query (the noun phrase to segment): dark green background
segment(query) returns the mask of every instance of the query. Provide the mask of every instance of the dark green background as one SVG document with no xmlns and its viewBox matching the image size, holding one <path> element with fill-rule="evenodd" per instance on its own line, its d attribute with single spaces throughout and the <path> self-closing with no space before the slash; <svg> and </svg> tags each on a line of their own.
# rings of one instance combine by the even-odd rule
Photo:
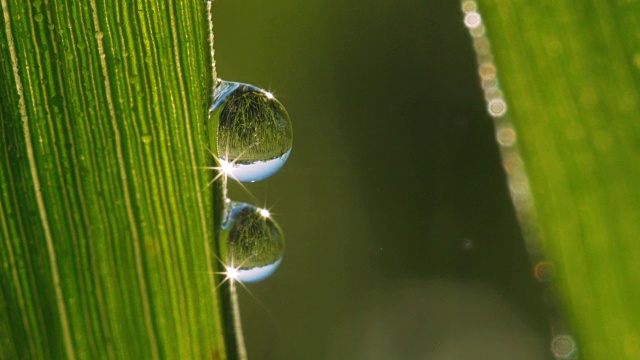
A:
<svg viewBox="0 0 640 360">
<path fill-rule="evenodd" d="M 533 359 L 548 357 L 548 326 L 545 312 L 509 198 L 490 119 L 486 113 L 469 36 L 463 24 L 459 1 L 368 1 L 216 0 L 214 7 L 217 70 L 221 79 L 250 83 L 271 90 L 288 109 L 294 124 L 294 148 L 291 158 L 278 175 L 248 187 L 261 204 L 271 208 L 285 232 L 288 247 L 281 267 L 270 279 L 247 286 L 255 297 L 240 289 L 246 340 L 250 359 Z M 231 198 L 255 202 L 237 186 L 231 186 Z"/>
</svg>

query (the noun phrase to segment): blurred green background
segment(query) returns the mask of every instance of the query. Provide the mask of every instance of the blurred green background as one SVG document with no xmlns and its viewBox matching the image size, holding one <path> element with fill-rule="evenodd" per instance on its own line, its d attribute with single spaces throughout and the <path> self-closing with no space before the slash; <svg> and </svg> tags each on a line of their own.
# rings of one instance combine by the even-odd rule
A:
<svg viewBox="0 0 640 360">
<path fill-rule="evenodd" d="M 281 267 L 270 279 L 247 286 L 253 295 L 241 288 L 241 305 L 247 346 L 250 359 L 544 359 L 549 357 L 547 314 L 541 300 L 542 289 L 535 282 L 507 190 L 490 117 L 486 113 L 476 70 L 475 58 L 458 1 L 304 1 L 215 0 L 214 12 L 217 70 L 221 79 L 250 83 L 272 91 L 287 108 L 294 124 L 294 150 L 287 164 L 276 176 L 247 187 L 262 206 L 270 207 L 285 232 L 288 247 Z M 232 186 L 231 198 L 255 203 L 239 186 Z"/>
</svg>

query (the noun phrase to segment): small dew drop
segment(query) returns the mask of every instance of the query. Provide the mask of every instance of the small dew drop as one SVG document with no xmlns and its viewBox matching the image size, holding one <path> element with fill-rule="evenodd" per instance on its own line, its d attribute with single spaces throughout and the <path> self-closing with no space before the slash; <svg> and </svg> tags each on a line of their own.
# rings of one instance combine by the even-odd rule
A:
<svg viewBox="0 0 640 360">
<path fill-rule="evenodd" d="M 215 128 L 209 128 L 209 134 L 217 134 L 217 151 L 221 165 L 232 178 L 244 182 L 253 182 L 265 179 L 278 171 L 285 163 L 291 152 L 293 141 L 293 131 L 290 119 L 285 109 L 273 94 L 257 87 L 250 85 L 220 80 L 217 85 L 213 98 L 213 104 L 210 110 L 210 126 Z"/>
<path fill-rule="evenodd" d="M 226 257 L 227 277 L 231 278 L 230 269 L 234 274 L 233 278 L 243 282 L 258 282 L 270 276 L 278 267 L 281 262 L 285 248 L 284 235 L 282 231 L 266 209 L 261 209 L 249 204 L 229 201 L 227 207 L 224 221 L 222 225 L 221 239 L 226 242 Z"/>
<path fill-rule="evenodd" d="M 44 15 L 41 13 L 39 13 L 35 15 L 34 18 L 36 22 L 42 22 L 44 19 Z"/>
<path fill-rule="evenodd" d="M 144 134 L 141 138 L 144 144 L 145 143 L 150 143 L 152 140 L 152 135 L 148 134 Z"/>
<path fill-rule="evenodd" d="M 94 35 L 96 39 L 100 40 L 104 37 L 104 33 L 102 31 L 98 31 L 97 33 L 96 31 Z"/>
</svg>

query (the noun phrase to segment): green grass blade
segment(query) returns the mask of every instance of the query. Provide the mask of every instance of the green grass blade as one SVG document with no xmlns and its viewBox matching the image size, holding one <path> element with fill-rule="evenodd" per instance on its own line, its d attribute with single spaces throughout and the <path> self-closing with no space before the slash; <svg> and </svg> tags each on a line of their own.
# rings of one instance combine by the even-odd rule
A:
<svg viewBox="0 0 640 360">
<path fill-rule="evenodd" d="M 0 214 L 0 359 L 226 359 L 222 306 L 213 276 L 218 267 L 212 190 L 220 201 L 220 187 L 206 187 L 213 173 L 200 169 L 213 161 L 206 149 L 205 126 L 213 83 L 206 3 L 202 1 L 150 0 L 136 1 L 0 0 Z"/>
<path fill-rule="evenodd" d="M 640 26 L 640 2 L 630 0 L 585 0 L 549 1 L 479 0 L 480 7 L 492 46 L 503 90 L 517 131 L 519 144 L 528 174 L 546 252 L 556 265 L 558 278 L 557 285 L 577 335 L 582 359 L 640 359 L 640 211 L 640 118 L 640 37 L 637 30 Z"/>
</svg>

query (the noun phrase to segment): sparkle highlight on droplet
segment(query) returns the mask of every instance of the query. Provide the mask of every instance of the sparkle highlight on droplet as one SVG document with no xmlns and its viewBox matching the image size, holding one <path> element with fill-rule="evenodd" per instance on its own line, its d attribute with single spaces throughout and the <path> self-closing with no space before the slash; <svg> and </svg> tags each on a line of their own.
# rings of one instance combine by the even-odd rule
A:
<svg viewBox="0 0 640 360">
<path fill-rule="evenodd" d="M 286 162 L 291 152 L 293 141 L 293 131 L 289 115 L 285 109 L 272 93 L 248 84 L 219 80 L 216 87 L 214 94 L 208 122 L 208 130 L 209 136 L 216 136 L 217 152 L 216 156 L 226 172 L 231 178 L 243 182 L 253 182 L 262 180 L 275 174 Z"/>
<path fill-rule="evenodd" d="M 280 265 L 285 250 L 284 234 L 267 209 L 261 208 L 245 203 L 229 201 L 220 233 L 221 241 L 225 241 L 226 249 L 224 256 L 226 267 L 225 277 L 243 282 L 257 282 L 269 277 Z"/>
</svg>

